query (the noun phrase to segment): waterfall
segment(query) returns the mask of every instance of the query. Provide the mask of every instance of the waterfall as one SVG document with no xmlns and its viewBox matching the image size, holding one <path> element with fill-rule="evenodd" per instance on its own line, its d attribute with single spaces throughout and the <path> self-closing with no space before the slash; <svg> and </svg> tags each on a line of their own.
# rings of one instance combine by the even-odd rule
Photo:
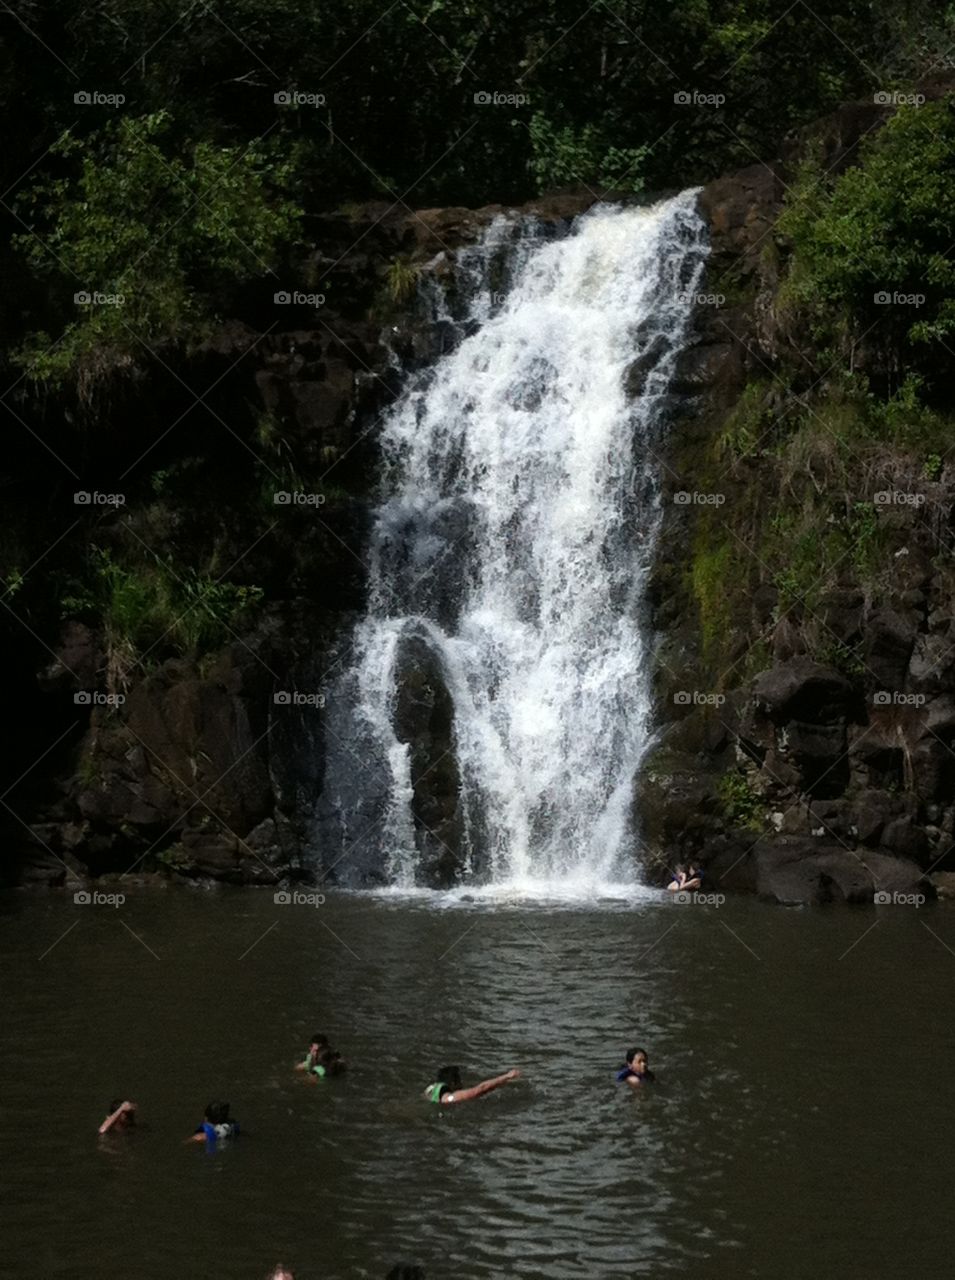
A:
<svg viewBox="0 0 955 1280">
<path fill-rule="evenodd" d="M 531 892 L 595 892 L 638 879 L 633 780 L 650 738 L 650 643 L 642 601 L 660 517 L 658 445 L 665 427 L 669 384 L 689 323 L 706 256 L 705 225 L 697 212 L 695 191 L 643 208 L 597 206 L 559 235 L 535 221 L 496 218 L 478 245 L 459 254 L 449 288 L 431 296 L 434 318 L 455 331 L 455 344 L 431 369 L 415 376 L 382 423 L 383 480 L 372 540 L 368 607 L 329 703 L 325 808 L 325 865 L 338 859 L 346 883 L 376 856 L 387 882 L 402 889 L 436 880 Z"/>
</svg>

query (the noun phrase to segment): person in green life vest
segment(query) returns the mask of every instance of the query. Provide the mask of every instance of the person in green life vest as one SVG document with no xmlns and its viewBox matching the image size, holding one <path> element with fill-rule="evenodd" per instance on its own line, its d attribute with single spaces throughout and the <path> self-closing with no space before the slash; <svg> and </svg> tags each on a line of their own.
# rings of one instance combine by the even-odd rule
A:
<svg viewBox="0 0 955 1280">
<path fill-rule="evenodd" d="M 307 1054 L 303 1060 L 294 1069 L 304 1072 L 309 1078 L 320 1079 L 339 1074 L 344 1070 L 345 1064 L 339 1053 L 332 1050 L 327 1037 L 316 1032 L 311 1038 Z"/>
<path fill-rule="evenodd" d="M 455 1066 L 443 1066 L 438 1073 L 438 1079 L 425 1090 L 424 1096 L 430 1102 L 443 1105 L 469 1101 L 479 1098 L 513 1080 L 519 1078 L 521 1072 L 517 1069 L 512 1069 L 501 1075 L 481 1082 L 468 1088 L 463 1088 L 459 1068 Z"/>
</svg>

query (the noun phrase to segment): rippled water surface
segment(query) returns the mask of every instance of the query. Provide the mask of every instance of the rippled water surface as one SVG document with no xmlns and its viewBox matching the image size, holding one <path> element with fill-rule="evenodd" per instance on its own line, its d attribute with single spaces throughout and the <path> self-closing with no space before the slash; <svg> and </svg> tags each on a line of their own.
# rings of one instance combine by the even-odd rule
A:
<svg viewBox="0 0 955 1280">
<path fill-rule="evenodd" d="M 131 889 L 122 908 L 74 906 L 71 895 L 3 899 L 3 1242 L 0 1275 L 87 1278 L 260 1277 L 281 1257 L 302 1280 L 384 1276 L 396 1261 L 418 1261 L 432 1280 L 655 1276 L 807 1278 L 948 1276 L 955 1233 L 947 1204 L 955 1149 L 955 1028 L 949 1013 L 955 975 L 955 913 L 950 908 L 788 911 L 745 901 L 714 907 L 680 906 L 657 898 L 589 906 L 389 897 L 332 897 L 320 908 L 274 905 L 271 893 Z M 519 1065 L 526 1077 L 473 1105 L 438 1109 L 418 1097 L 446 1061 L 460 1063 L 468 1080 Z M 211 1156 L 183 1143 L 212 1097 L 227 1097 L 246 1131 L 234 1147 Z M 351 1060 L 348 1077 L 309 1087 L 290 1069 L 313 1029 L 327 1032 Z M 614 1087 L 611 1072 L 632 1042 L 647 1046 L 660 1086 L 637 1097 Z M 137 1100 L 145 1126 L 129 1138 L 99 1141 L 95 1129 L 116 1094 Z"/>
</svg>

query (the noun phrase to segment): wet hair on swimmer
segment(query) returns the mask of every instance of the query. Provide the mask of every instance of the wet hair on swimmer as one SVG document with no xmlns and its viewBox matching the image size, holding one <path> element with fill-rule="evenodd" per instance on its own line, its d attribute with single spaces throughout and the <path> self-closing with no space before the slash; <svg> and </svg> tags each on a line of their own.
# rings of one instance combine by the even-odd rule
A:
<svg viewBox="0 0 955 1280">
<path fill-rule="evenodd" d="M 341 1059 L 341 1055 L 338 1051 L 333 1051 L 327 1048 L 322 1048 L 317 1055 L 317 1064 L 323 1067 L 328 1075 L 339 1075 L 344 1069 L 344 1065 Z"/>
<path fill-rule="evenodd" d="M 319 1048 L 329 1048 L 330 1044 L 328 1037 L 320 1033 L 314 1033 L 311 1037 L 309 1043 L 310 1045 L 314 1044 L 319 1046 Z"/>
<path fill-rule="evenodd" d="M 450 1087 L 452 1090 L 461 1088 L 461 1076 L 459 1067 L 455 1066 L 442 1066 L 439 1071 L 437 1078 L 439 1082 Z"/>
<path fill-rule="evenodd" d="M 648 1057 L 645 1049 L 637 1047 L 638 1048 L 631 1048 L 626 1050 L 625 1060 L 628 1066 L 630 1065 L 635 1057 L 642 1054 L 644 1057 Z"/>
<path fill-rule="evenodd" d="M 218 1101 L 216 1102 L 210 1102 L 205 1109 L 205 1118 L 211 1124 L 225 1124 L 229 1123 L 229 1119 L 230 1103 Z"/>
</svg>

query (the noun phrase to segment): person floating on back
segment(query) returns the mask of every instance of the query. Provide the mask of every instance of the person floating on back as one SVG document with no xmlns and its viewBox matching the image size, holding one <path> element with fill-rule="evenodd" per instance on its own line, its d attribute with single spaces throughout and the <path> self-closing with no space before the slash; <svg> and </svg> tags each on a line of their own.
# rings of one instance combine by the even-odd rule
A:
<svg viewBox="0 0 955 1280">
<path fill-rule="evenodd" d="M 332 1050 L 327 1037 L 317 1032 L 311 1038 L 305 1058 L 294 1069 L 305 1073 L 310 1079 L 319 1079 L 340 1074 L 344 1070 L 346 1065 L 339 1052 Z"/>
<path fill-rule="evenodd" d="M 226 1102 L 212 1102 L 206 1107 L 204 1121 L 186 1141 L 191 1142 L 205 1142 L 209 1151 L 216 1151 L 218 1141 L 231 1139 L 238 1136 L 240 1131 L 238 1122 L 230 1119 L 230 1104 Z"/>
<path fill-rule="evenodd" d="M 483 1081 L 476 1085 L 467 1088 L 463 1088 L 459 1068 L 455 1066 L 444 1066 L 439 1071 L 437 1081 L 426 1088 L 424 1095 L 429 1102 L 440 1104 L 450 1104 L 469 1101 L 479 1098 L 513 1080 L 519 1078 L 520 1070 L 512 1069 L 502 1075 Z"/>
<path fill-rule="evenodd" d="M 641 1048 L 631 1048 L 626 1051 L 625 1064 L 616 1074 L 616 1083 L 625 1083 L 632 1088 L 639 1088 L 646 1084 L 655 1082 L 656 1077 L 653 1072 L 649 1070 L 647 1052 Z"/>
<path fill-rule="evenodd" d="M 109 1104 L 109 1112 L 106 1118 L 100 1126 L 98 1131 L 100 1135 L 110 1132 L 124 1131 L 135 1127 L 136 1104 L 127 1100 L 115 1099 Z"/>
</svg>

